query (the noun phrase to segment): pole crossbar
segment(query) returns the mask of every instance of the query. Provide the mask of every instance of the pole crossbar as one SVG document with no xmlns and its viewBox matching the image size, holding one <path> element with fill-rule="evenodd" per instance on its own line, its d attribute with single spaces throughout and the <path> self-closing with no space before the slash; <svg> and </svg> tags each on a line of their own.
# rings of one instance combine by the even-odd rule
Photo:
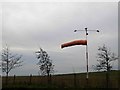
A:
<svg viewBox="0 0 120 90">
<path fill-rule="evenodd" d="M 81 31 L 86 31 L 84 30 L 74 30 L 74 32 Z M 89 31 L 95 31 L 99 32 L 99 30 L 86 30 Z"/>
</svg>

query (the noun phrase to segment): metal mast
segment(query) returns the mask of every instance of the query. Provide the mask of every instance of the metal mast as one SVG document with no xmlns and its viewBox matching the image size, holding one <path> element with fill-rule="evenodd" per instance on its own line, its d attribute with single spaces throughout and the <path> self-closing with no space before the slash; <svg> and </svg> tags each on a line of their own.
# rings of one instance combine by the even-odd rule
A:
<svg viewBox="0 0 120 90">
<path fill-rule="evenodd" d="M 88 83 L 89 74 L 88 76 L 89 73 L 88 62 L 88 43 L 87 41 L 86 50 L 86 65 L 87 71 L 86 75 L 87 85 Z M 86 27 L 85 30 L 86 39 L 88 42 L 87 38 L 88 34 L 88 31 L 95 31 L 99 32 L 99 30 L 88 30 Z M 74 30 L 74 32 L 81 31 L 85 31 L 83 30 Z"/>
</svg>

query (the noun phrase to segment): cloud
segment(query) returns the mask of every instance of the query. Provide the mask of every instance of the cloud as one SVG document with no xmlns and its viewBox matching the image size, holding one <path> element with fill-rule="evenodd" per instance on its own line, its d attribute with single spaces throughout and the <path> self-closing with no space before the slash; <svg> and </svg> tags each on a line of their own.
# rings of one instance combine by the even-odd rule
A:
<svg viewBox="0 0 120 90">
<path fill-rule="evenodd" d="M 118 18 L 117 13 L 117 3 L 97 3 L 93 2 L 89 3 L 90 2 L 82 3 L 66 3 L 61 2 L 61 3 L 46 2 L 42 3 L 4 3 L 3 8 L 2 6 L 3 21 L 2 23 L 3 29 L 2 37 L 3 41 L 3 45 L 7 42 L 11 47 L 12 50 L 16 52 L 23 53 L 26 60 L 31 60 L 25 68 L 26 69 L 32 65 L 33 59 L 29 59 L 34 57 L 35 56 L 31 54 L 29 55 L 28 56 L 29 52 L 33 53 L 41 47 L 47 51 L 48 51 L 56 66 L 58 72 L 65 72 L 70 71 L 71 68 L 76 66 L 77 67 L 81 67 L 81 68 L 85 66 L 85 50 L 84 46 L 80 46 L 67 48 L 63 50 L 61 50 L 60 46 L 62 43 L 77 39 L 85 39 L 85 32 L 80 32 L 74 33 L 73 31 L 76 29 L 80 29 L 84 30 L 86 26 L 89 30 L 98 29 L 100 30 L 100 33 L 93 32 L 89 32 L 88 39 L 88 43 L 90 59 L 93 59 L 90 61 L 90 65 L 95 64 L 96 58 L 95 58 L 97 51 L 97 47 L 104 44 L 104 43 L 108 45 L 112 48 L 111 49 L 117 53 L 118 36 L 117 23 Z M 82 61 L 84 58 L 84 62 Z M 64 69 L 61 68 L 64 67 Z M 31 70 L 32 72 L 32 67 Z"/>
</svg>

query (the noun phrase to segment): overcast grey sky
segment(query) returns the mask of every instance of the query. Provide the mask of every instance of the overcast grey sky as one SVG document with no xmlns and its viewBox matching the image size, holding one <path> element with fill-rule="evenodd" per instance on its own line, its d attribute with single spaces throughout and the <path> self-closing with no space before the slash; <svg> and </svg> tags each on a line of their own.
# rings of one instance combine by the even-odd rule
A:
<svg viewBox="0 0 120 90">
<path fill-rule="evenodd" d="M 10 72 L 10 75 L 16 74 L 17 75 L 27 75 L 32 74 L 37 75 L 38 73 L 39 67 L 36 65 L 38 61 L 36 58 L 35 51 L 36 51 L 41 47 L 46 51 L 47 51 L 51 58 L 55 67 L 55 73 L 70 73 L 74 71 L 75 72 L 85 72 L 86 70 L 85 50 L 85 46 L 78 46 L 70 47 L 63 49 L 60 48 L 60 45 L 66 42 L 67 42 L 78 39 L 85 39 L 85 32 L 80 32 L 74 33 L 73 31 L 76 29 L 80 29 L 84 30 L 85 26 L 89 29 L 99 29 L 100 33 L 93 32 L 89 32 L 88 38 L 89 60 L 89 67 L 90 71 L 94 71 L 91 66 L 97 63 L 96 59 L 98 46 L 103 46 L 101 45 L 106 44 L 106 46 L 110 47 L 111 51 L 116 52 L 114 53 L 118 54 L 118 3 L 116 2 L 100 2 L 78 2 L 74 3 L 70 2 L 44 2 L 39 3 L 33 2 L 35 3 L 4 3 L 2 6 L 2 38 L 2 42 L 3 46 L 7 43 L 13 53 L 23 54 L 23 56 L 21 60 L 25 61 L 24 62 L 22 67 L 18 68 L 15 69 Z M 114 69 L 117 69 L 117 62 L 114 63 Z"/>
</svg>

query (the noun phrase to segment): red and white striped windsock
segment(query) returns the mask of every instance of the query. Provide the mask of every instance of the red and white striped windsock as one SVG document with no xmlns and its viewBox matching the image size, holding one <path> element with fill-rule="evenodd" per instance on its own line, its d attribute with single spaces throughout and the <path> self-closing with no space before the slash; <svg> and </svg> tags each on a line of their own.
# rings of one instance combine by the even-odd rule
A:
<svg viewBox="0 0 120 90">
<path fill-rule="evenodd" d="M 63 44 L 62 43 L 61 48 L 72 46 L 77 45 L 87 45 L 87 40 L 76 40 L 66 43 Z"/>
</svg>

